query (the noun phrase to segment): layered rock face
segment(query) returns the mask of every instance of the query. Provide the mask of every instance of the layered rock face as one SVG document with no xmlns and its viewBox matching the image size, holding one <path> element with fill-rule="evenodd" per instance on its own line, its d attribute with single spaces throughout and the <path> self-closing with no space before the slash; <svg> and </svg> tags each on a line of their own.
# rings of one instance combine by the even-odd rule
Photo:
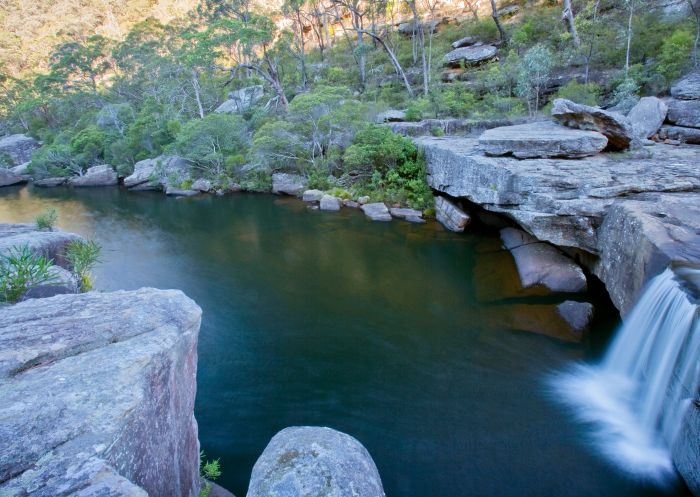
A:
<svg viewBox="0 0 700 497">
<path fill-rule="evenodd" d="M 156 158 L 143 160 L 135 164 L 134 170 L 133 174 L 124 179 L 124 185 L 132 190 L 164 190 L 169 186 L 178 186 L 189 177 L 189 165 L 186 159 L 178 156 L 161 156 Z"/>
<path fill-rule="evenodd" d="M 353 437 L 329 428 L 307 426 L 286 428 L 274 436 L 254 466 L 248 491 L 247 497 L 385 497 L 381 480 L 373 460 L 365 448 Z"/>
<path fill-rule="evenodd" d="M 691 147 L 657 145 L 624 158 L 614 157 L 603 154 L 580 160 L 546 159 L 520 160 L 508 157 L 487 157 L 474 139 L 453 137 L 447 138 L 420 137 L 415 141 L 426 153 L 429 185 L 434 189 L 454 197 L 464 198 L 491 211 L 507 215 L 537 239 L 559 246 L 579 249 L 601 258 L 600 268 L 593 268 L 607 285 L 613 301 L 624 314 L 636 300 L 641 284 L 656 274 L 656 266 L 649 264 L 629 272 L 633 260 L 614 260 L 619 251 L 611 249 L 611 240 L 616 229 L 625 239 L 629 251 L 635 251 L 647 243 L 660 246 L 675 259 L 700 260 L 695 253 L 698 241 L 691 235 L 698 232 L 692 215 L 700 210 L 700 177 L 697 172 L 697 151 Z M 631 201 L 646 202 L 657 211 L 654 224 L 647 224 L 635 232 L 620 230 L 620 223 L 609 222 L 609 229 L 602 227 L 607 216 Z M 635 273 L 640 283 L 621 284 L 613 268 L 620 273 Z M 667 242 L 653 242 L 659 231 L 666 232 Z"/>
<path fill-rule="evenodd" d="M 56 296 L 51 298 L 30 300 L 5 308 L 0 315 L 0 431 L 0 496 L 111 496 L 194 497 L 198 495 L 199 447 L 193 411 L 196 387 L 197 343 L 201 312 L 198 306 L 179 291 L 143 289 L 137 291 Z"/>
</svg>

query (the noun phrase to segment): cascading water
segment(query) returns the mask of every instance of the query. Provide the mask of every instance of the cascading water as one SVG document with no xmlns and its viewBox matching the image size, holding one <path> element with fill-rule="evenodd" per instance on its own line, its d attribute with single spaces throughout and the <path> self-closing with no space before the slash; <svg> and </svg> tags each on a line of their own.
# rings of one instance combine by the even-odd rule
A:
<svg viewBox="0 0 700 497">
<path fill-rule="evenodd" d="M 700 384 L 700 308 L 696 300 L 700 287 L 700 268 L 676 267 L 668 269 L 650 282 L 619 332 L 609 352 L 600 365 L 580 365 L 569 371 L 555 376 L 552 383 L 557 397 L 573 408 L 578 419 L 592 426 L 593 444 L 608 457 L 627 470 L 640 476 L 662 481 L 674 474 L 670 453 L 687 409 L 697 397 Z"/>
</svg>

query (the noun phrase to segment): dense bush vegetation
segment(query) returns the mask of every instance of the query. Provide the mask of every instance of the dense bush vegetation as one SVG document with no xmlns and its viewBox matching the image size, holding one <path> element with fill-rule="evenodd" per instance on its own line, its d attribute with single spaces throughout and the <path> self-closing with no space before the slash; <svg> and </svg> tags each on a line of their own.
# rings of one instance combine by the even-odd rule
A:
<svg viewBox="0 0 700 497">
<path fill-rule="evenodd" d="M 453 18 L 434 33 L 427 29 L 400 34 L 394 27 L 400 19 L 442 20 L 444 13 L 427 3 L 323 0 L 287 1 L 264 12 L 241 0 L 190 0 L 191 12 L 167 23 L 143 15 L 142 7 L 128 7 L 141 14 L 120 16 L 128 30 L 89 35 L 88 22 L 81 36 L 59 36 L 43 61 L 30 67 L 17 60 L 18 54 L 0 50 L 1 132 L 27 132 L 44 142 L 29 166 L 35 176 L 81 175 L 91 166 L 108 163 L 124 175 L 131 173 L 136 162 L 163 154 L 181 154 L 192 166 L 191 179 L 208 178 L 217 188 L 236 183 L 251 190 L 269 189 L 271 172 L 288 170 L 306 175 L 312 187 L 371 193 L 374 198 L 426 207 L 430 202 L 421 159 L 407 141 L 369 123 L 385 108 L 405 108 L 408 120 L 450 117 L 478 119 L 539 113 L 553 95 L 598 105 L 626 105 L 640 94 L 662 94 L 673 80 L 697 63 L 697 23 L 694 17 L 666 19 L 642 0 L 574 0 L 571 23 L 562 22 L 562 9 L 556 2 L 522 3 L 520 13 L 509 19 L 499 19 L 502 34 L 488 11 L 456 12 L 450 2 L 442 6 Z M 446 69 L 441 62 L 452 41 L 468 35 L 501 44 L 498 61 L 477 66 Z M 236 115 L 212 113 L 234 90 L 263 84 L 265 97 Z M 46 25 L 56 22 L 34 12 Z M 16 23 L 16 13 L 3 21 Z M 554 76 L 565 84 L 555 87 Z"/>
</svg>

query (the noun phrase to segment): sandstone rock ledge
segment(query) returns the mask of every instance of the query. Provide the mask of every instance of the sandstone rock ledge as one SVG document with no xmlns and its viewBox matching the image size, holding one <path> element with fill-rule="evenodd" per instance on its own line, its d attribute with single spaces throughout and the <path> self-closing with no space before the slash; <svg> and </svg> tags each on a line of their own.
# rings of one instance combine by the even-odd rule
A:
<svg viewBox="0 0 700 497">
<path fill-rule="evenodd" d="M 631 308 L 644 284 L 673 260 L 700 262 L 700 176 L 697 165 L 700 149 L 691 146 L 681 147 L 660 144 L 627 154 L 602 154 L 579 160 L 551 159 L 518 159 L 507 157 L 487 157 L 474 139 L 455 137 L 421 137 L 414 140 L 425 151 L 430 187 L 453 197 L 464 198 L 494 212 L 505 214 L 538 239 L 561 247 L 581 250 L 595 256 L 591 269 L 599 275 L 607 287 L 613 302 L 623 314 Z"/>
<path fill-rule="evenodd" d="M 197 340 L 201 316 L 201 309 L 180 291 L 142 289 L 102 294 L 61 295 L 45 299 L 30 300 L 1 309 L 0 316 L 0 496 L 107 496 L 196 497 L 198 493 L 199 444 L 193 411 L 196 388 Z"/>
</svg>

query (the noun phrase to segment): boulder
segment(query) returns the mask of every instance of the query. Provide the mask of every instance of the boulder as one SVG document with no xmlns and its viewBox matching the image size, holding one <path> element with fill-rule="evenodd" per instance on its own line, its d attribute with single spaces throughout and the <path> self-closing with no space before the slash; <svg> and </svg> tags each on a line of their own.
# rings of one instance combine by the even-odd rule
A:
<svg viewBox="0 0 700 497">
<path fill-rule="evenodd" d="M 586 278 L 581 268 L 573 261 L 552 245 L 539 241 L 530 235 L 515 228 L 504 228 L 500 232 L 505 248 L 511 252 L 516 263 L 522 286 L 528 288 L 537 285 L 541 285 L 553 292 L 574 293 L 586 291 L 587 285 Z"/>
<path fill-rule="evenodd" d="M 556 307 L 559 316 L 565 320 L 574 332 L 581 333 L 588 331 L 591 322 L 594 314 L 594 308 L 592 304 L 585 302 L 580 302 L 567 300 Z"/>
<path fill-rule="evenodd" d="M 264 97 L 264 89 L 262 85 L 256 85 L 254 86 L 246 87 L 236 91 L 229 93 L 229 99 L 220 105 L 214 112 L 217 113 L 242 113 L 249 109 Z"/>
<path fill-rule="evenodd" d="M 397 29 L 399 33 L 407 36 L 411 36 L 414 32 L 423 29 L 424 33 L 435 32 L 440 22 L 434 19 L 433 21 L 418 23 L 418 25 L 414 30 L 415 23 L 412 21 L 401 23 L 399 24 Z"/>
<path fill-rule="evenodd" d="M 83 176 L 73 177 L 68 180 L 68 184 L 75 187 L 111 186 L 118 185 L 118 177 L 116 171 L 109 165 L 99 165 L 89 168 Z"/>
<path fill-rule="evenodd" d="M 200 178 L 193 182 L 191 189 L 200 192 L 206 193 L 212 191 L 212 186 L 211 181 L 204 179 Z"/>
<path fill-rule="evenodd" d="M 370 197 L 368 196 L 362 196 L 358 198 L 358 202 L 360 205 L 364 205 L 370 202 Z"/>
<path fill-rule="evenodd" d="M 470 223 L 471 219 L 469 215 L 453 202 L 444 197 L 439 196 L 435 198 L 435 206 L 436 218 L 444 227 L 453 232 L 463 232 L 467 225 Z"/>
<path fill-rule="evenodd" d="M 25 300 L 35 298 L 46 298 L 62 294 L 74 294 L 79 292 L 79 285 L 78 278 L 71 272 L 59 266 L 53 266 L 49 269 L 50 279 L 43 283 L 31 288 L 22 296 L 21 300 Z"/>
<path fill-rule="evenodd" d="M 0 316 L 0 440 L 0 496 L 140 496 L 197 497 L 199 490 L 199 447 L 196 422 L 193 415 L 196 388 L 197 342 L 202 310 L 180 291 L 143 289 L 137 291 L 106 293 L 94 292 L 29 300 L 4 308 Z"/>
<path fill-rule="evenodd" d="M 128 188 L 135 191 L 152 190 L 162 190 L 170 186 L 180 185 L 189 178 L 189 162 L 184 158 L 177 156 L 167 156 L 163 155 L 153 159 L 148 159 L 137 162 L 134 167 L 134 172 L 129 176 L 124 179 L 124 185 Z"/>
<path fill-rule="evenodd" d="M 655 97 L 642 97 L 639 101 L 631 110 L 627 116 L 631 123 L 639 138 L 649 138 L 656 134 L 665 120 L 668 112 L 668 106 L 661 100 Z"/>
<path fill-rule="evenodd" d="M 360 208 L 360 204 L 357 202 L 352 200 L 346 199 L 342 201 L 343 206 L 351 208 Z"/>
<path fill-rule="evenodd" d="M 414 209 L 406 208 L 391 208 L 390 213 L 393 217 L 406 220 L 413 222 L 422 222 L 422 212 L 418 210 Z"/>
<path fill-rule="evenodd" d="M 25 175 L 29 174 L 29 168 L 30 162 L 27 162 L 11 168 L 10 167 L 10 171 L 18 175 Z"/>
<path fill-rule="evenodd" d="M 377 115 L 375 120 L 377 123 L 394 122 L 401 122 L 406 120 L 406 111 L 404 110 L 390 109 Z"/>
<path fill-rule="evenodd" d="M 452 48 L 455 49 L 471 46 L 476 45 L 479 41 L 478 37 L 473 36 L 467 36 L 457 40 L 451 44 Z"/>
<path fill-rule="evenodd" d="M 329 195 L 323 195 L 323 197 L 321 198 L 319 206 L 320 210 L 329 211 L 339 211 L 341 207 L 341 201 L 337 198 L 333 196 Z"/>
<path fill-rule="evenodd" d="M 302 198 L 304 202 L 319 202 L 322 198 L 325 195 L 323 191 L 314 189 L 304 191 Z"/>
<path fill-rule="evenodd" d="M 11 169 L 0 168 L 0 187 L 5 186 L 9 186 L 21 183 L 27 182 L 27 177 L 23 175 L 18 174 L 10 170 Z"/>
<path fill-rule="evenodd" d="M 22 134 L 14 134 L 0 138 L 0 160 L 4 157 L 9 158 L 9 164 L 6 166 L 14 166 L 29 162 L 31 160 L 32 154 L 39 146 L 39 143 L 32 137 Z"/>
<path fill-rule="evenodd" d="M 596 131 L 608 137 L 608 148 L 614 150 L 624 150 L 636 144 L 636 134 L 630 120 L 623 115 L 594 107 L 578 104 L 566 99 L 556 99 L 553 104 L 552 115 L 555 120 L 568 127 L 579 129 Z"/>
<path fill-rule="evenodd" d="M 348 435 L 329 428 L 315 427 L 290 427 L 281 431 L 274 436 L 253 467 L 247 497 L 385 497 L 384 491 L 378 471 L 370 455 L 360 442 Z"/>
<path fill-rule="evenodd" d="M 274 173 L 272 176 L 272 193 L 296 196 L 306 190 L 307 182 L 306 178 L 298 174 L 284 173 Z"/>
<path fill-rule="evenodd" d="M 498 16 L 502 18 L 508 18 L 516 15 L 520 11 L 520 7 L 517 5 L 511 5 L 502 8 L 497 11 Z"/>
<path fill-rule="evenodd" d="M 201 191 L 190 189 L 184 189 L 168 186 L 165 191 L 165 194 L 169 196 L 184 197 L 189 197 L 198 195 Z"/>
<path fill-rule="evenodd" d="M 68 183 L 68 178 L 64 177 L 51 177 L 32 181 L 33 185 L 38 187 L 47 188 L 62 186 Z"/>
<path fill-rule="evenodd" d="M 659 131 L 659 137 L 662 139 L 676 140 L 682 143 L 695 144 L 700 144 L 700 129 L 668 125 L 663 125 Z"/>
<path fill-rule="evenodd" d="M 371 203 L 362 204 L 360 208 L 361 208 L 365 215 L 373 221 L 391 221 L 392 219 L 391 215 L 388 209 L 385 204 L 381 202 Z"/>
<path fill-rule="evenodd" d="M 700 100 L 670 100 L 668 106 L 668 112 L 667 119 L 669 123 L 679 126 L 700 128 Z"/>
<path fill-rule="evenodd" d="M 68 243 L 83 239 L 78 235 L 61 231 L 57 229 L 47 230 L 39 230 L 35 224 L 0 224 L 0 254 L 7 254 L 11 249 L 26 246 L 35 253 L 53 261 L 57 265 L 66 268 L 70 268 L 64 257 L 65 248 Z"/>
<path fill-rule="evenodd" d="M 497 55 L 497 48 L 491 45 L 486 44 L 482 45 L 459 48 L 447 53 L 443 58 L 444 65 L 451 66 L 463 64 L 476 64 L 491 60 Z"/>
<path fill-rule="evenodd" d="M 608 144 L 607 138 L 601 134 L 595 131 L 574 130 L 549 122 L 537 122 L 519 125 L 499 127 L 487 130 L 479 137 L 479 144 L 486 154 L 494 156 L 511 155 L 519 159 L 556 157 L 565 158 L 579 158 L 594 155 L 602 151 Z"/>
<path fill-rule="evenodd" d="M 697 70 L 690 73 L 672 85 L 670 91 L 673 98 L 684 100 L 700 100 L 700 71 Z"/>
</svg>

